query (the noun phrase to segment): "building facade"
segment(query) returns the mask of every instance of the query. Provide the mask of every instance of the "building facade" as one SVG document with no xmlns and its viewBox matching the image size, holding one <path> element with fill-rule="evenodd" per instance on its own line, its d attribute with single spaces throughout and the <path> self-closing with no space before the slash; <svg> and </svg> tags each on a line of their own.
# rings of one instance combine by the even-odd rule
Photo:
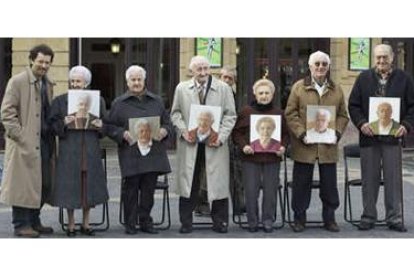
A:
<svg viewBox="0 0 414 276">
<path fill-rule="evenodd" d="M 47 43 L 55 52 L 55 58 L 49 74 L 56 83 L 56 95 L 66 93 L 68 86 L 68 71 L 70 67 L 79 64 L 87 66 L 92 72 L 91 89 L 99 89 L 109 108 L 114 98 L 125 92 L 126 86 L 124 73 L 127 67 L 133 64 L 142 65 L 147 71 L 147 88 L 163 97 L 167 109 L 171 106 L 175 87 L 180 81 L 190 78 L 188 67 L 191 58 L 204 45 L 218 52 L 220 61 L 212 70 L 213 74 L 218 75 L 222 66 L 227 65 L 236 67 L 238 75 L 236 100 L 239 107 L 245 104 L 252 98 L 252 85 L 258 78 L 268 78 L 276 83 L 278 90 L 276 102 L 283 106 L 292 85 L 296 80 L 307 74 L 308 70 L 307 60 L 310 53 L 319 50 L 326 52 L 332 57 L 331 76 L 336 83 L 340 84 L 347 97 L 360 71 L 350 70 L 350 59 L 352 54 L 350 48 L 351 40 L 347 38 L 215 38 L 213 46 L 207 38 L 203 40 L 192 38 L 0 38 L 0 101 L 2 98 L 8 79 L 28 65 L 28 50 L 38 43 Z M 414 38 L 371 38 L 366 53 L 372 61 L 372 47 L 382 42 L 392 45 L 396 55 L 394 64 L 414 76 Z M 4 144 L 0 141 L 0 148 L 4 148 Z"/>
</svg>

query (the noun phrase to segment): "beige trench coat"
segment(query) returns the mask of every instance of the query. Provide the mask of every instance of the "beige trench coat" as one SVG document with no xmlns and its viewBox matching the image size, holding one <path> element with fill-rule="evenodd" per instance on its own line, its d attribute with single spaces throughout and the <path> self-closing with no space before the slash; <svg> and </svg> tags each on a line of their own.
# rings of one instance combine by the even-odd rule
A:
<svg viewBox="0 0 414 276">
<path fill-rule="evenodd" d="M 349 120 L 345 104 L 343 91 L 340 87 L 331 81 L 327 83 L 321 97 L 311 82 L 310 76 L 300 80 L 293 85 L 287 104 L 285 111 L 286 120 L 291 136 L 291 158 L 296 161 L 300 162 L 313 164 L 318 159 L 319 163 L 336 163 L 338 159 L 338 144 L 313 144 L 305 145 L 301 140 L 306 132 L 306 119 L 307 105 L 319 105 L 334 106 L 336 110 L 336 114 L 335 131 L 342 135 Z"/>
<path fill-rule="evenodd" d="M 214 200 L 228 198 L 230 194 L 229 189 L 229 149 L 227 140 L 236 122 L 236 114 L 233 94 L 230 86 L 219 80 L 213 77 L 211 87 L 206 99 L 206 105 L 216 106 L 220 106 L 222 109 L 220 126 L 218 134 L 218 139 L 223 145 L 217 148 L 206 147 L 206 167 L 208 198 L 210 202 Z M 195 85 L 194 79 L 182 82 L 176 87 L 171 113 L 172 122 L 176 129 L 177 133 L 177 165 L 176 172 L 177 194 L 186 198 L 190 197 L 192 182 L 197 150 L 197 145 L 190 145 L 180 136 L 188 127 L 191 104 L 200 104 L 199 97 Z"/>
<path fill-rule="evenodd" d="M 2 191 L 0 197 L 0 201 L 8 205 L 30 208 L 40 208 L 41 201 L 42 187 L 41 152 L 40 148 L 41 112 L 41 97 L 40 92 L 35 87 L 35 78 L 30 68 L 28 66 L 24 71 L 14 76 L 9 80 L 1 107 L 1 119 L 5 129 L 6 150 L 4 160 L 4 168 L 2 182 Z M 47 81 L 49 102 L 51 102 L 53 93 L 53 83 L 49 80 Z"/>
</svg>

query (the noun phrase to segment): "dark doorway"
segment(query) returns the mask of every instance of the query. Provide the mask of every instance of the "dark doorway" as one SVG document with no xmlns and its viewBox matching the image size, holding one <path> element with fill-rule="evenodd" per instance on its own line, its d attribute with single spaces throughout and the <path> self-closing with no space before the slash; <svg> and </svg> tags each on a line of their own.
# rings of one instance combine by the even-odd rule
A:
<svg viewBox="0 0 414 276">
<path fill-rule="evenodd" d="M 275 99 L 276 104 L 280 105 L 284 108 L 292 84 L 297 80 L 303 77 L 307 74 L 308 68 L 307 62 L 310 54 L 315 51 L 320 50 L 329 54 L 330 50 L 330 38 L 241 38 L 236 40 L 238 45 L 237 68 L 238 73 L 237 92 L 237 103 L 238 107 L 247 103 L 252 99 L 252 87 L 255 81 L 261 78 L 267 78 L 271 80 L 276 84 L 277 92 Z"/>
<path fill-rule="evenodd" d="M 80 62 L 92 70 L 92 80 L 91 89 L 99 89 L 106 101 L 107 106 L 109 107 L 114 98 L 120 95 L 126 91 L 125 70 L 131 65 L 135 64 L 144 67 L 147 72 L 146 84 L 149 90 L 159 95 L 163 98 L 166 108 L 169 109 L 173 99 L 173 92 L 175 87 L 179 81 L 179 38 L 71 38 L 71 67 Z M 119 51 L 114 52 L 112 47 L 115 42 L 119 45 Z"/>
<path fill-rule="evenodd" d="M 101 91 L 101 95 L 104 99 L 108 110 L 110 106 L 110 104 L 115 97 L 115 85 L 113 77 L 115 73 L 115 68 L 114 64 L 106 63 L 92 63 L 90 69 L 91 67 L 92 76 L 101 76 L 92 78 L 91 87 Z"/>
</svg>

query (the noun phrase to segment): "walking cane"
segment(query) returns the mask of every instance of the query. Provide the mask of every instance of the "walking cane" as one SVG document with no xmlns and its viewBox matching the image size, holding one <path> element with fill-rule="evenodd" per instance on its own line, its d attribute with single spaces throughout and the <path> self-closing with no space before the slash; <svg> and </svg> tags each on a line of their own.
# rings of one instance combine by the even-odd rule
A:
<svg viewBox="0 0 414 276">
<path fill-rule="evenodd" d="M 404 229 L 405 229 L 404 212 L 404 207 L 403 184 L 403 160 L 402 162 L 403 154 L 403 147 L 405 143 L 404 143 L 403 139 L 399 139 L 400 152 L 400 156 L 399 160 L 401 172 L 400 175 L 400 189 L 401 211 L 401 220 L 403 228 Z M 406 232 L 407 230 L 403 231 Z"/>
</svg>

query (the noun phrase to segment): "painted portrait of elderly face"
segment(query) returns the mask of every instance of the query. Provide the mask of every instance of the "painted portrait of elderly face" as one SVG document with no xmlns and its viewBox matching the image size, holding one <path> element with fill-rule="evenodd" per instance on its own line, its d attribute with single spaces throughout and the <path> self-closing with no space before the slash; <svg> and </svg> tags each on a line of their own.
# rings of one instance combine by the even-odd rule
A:
<svg viewBox="0 0 414 276">
<path fill-rule="evenodd" d="M 134 141 L 130 144 L 133 144 L 138 141 L 139 141 L 141 145 L 146 145 L 159 133 L 160 125 L 160 116 L 148 116 L 150 117 L 130 118 L 129 121 L 129 130 Z"/>
<path fill-rule="evenodd" d="M 306 127 L 307 129 L 306 136 L 309 143 L 321 143 L 332 144 L 336 143 L 336 133 L 335 129 L 336 115 L 336 111 L 335 106 L 308 105 L 307 110 Z"/>
<path fill-rule="evenodd" d="M 199 105 L 192 104 L 190 108 L 190 115 L 188 129 L 190 132 L 196 129 L 200 133 L 204 133 L 210 131 L 208 130 L 212 130 L 217 133 L 219 130 L 221 115 L 221 107 L 217 106 Z"/>
<path fill-rule="evenodd" d="M 68 116 L 72 116 L 76 118 L 72 123 L 68 124 L 68 128 L 73 129 L 93 129 L 95 128 L 92 123 L 92 120 L 99 119 L 100 113 L 100 91 L 96 90 L 69 90 L 68 95 Z"/>
<path fill-rule="evenodd" d="M 384 97 L 371 97 L 369 104 L 369 120 L 370 126 L 373 131 L 374 135 L 395 135 L 397 131 L 400 126 L 400 98 Z"/>
<path fill-rule="evenodd" d="M 275 152 L 279 150 L 281 145 L 281 115 L 250 115 L 250 145 L 255 152 Z"/>
</svg>

